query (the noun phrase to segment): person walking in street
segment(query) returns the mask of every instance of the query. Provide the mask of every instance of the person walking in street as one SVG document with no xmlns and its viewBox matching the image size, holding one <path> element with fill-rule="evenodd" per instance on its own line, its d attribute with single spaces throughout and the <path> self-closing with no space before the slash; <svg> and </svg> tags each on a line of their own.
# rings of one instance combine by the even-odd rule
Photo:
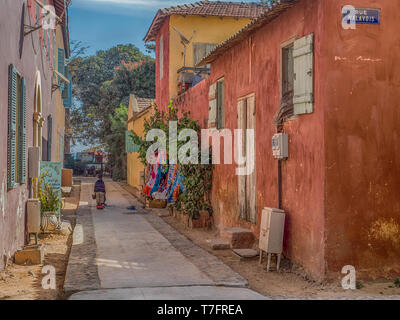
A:
<svg viewBox="0 0 400 320">
<path fill-rule="evenodd" d="M 96 182 L 94 187 L 94 191 L 96 199 L 97 205 L 97 209 L 104 209 L 106 200 L 106 192 L 105 183 L 104 183 L 102 174 L 100 174 L 98 175 L 98 179 Z"/>
</svg>

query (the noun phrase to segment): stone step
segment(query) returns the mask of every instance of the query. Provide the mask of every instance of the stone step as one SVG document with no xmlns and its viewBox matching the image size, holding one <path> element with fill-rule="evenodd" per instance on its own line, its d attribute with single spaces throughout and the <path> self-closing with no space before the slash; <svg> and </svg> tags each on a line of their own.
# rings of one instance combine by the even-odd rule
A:
<svg viewBox="0 0 400 320">
<path fill-rule="evenodd" d="M 211 240 L 207 240 L 207 244 L 211 247 L 212 250 L 223 250 L 230 249 L 230 243 L 222 239 L 209 239 Z"/>
<path fill-rule="evenodd" d="M 252 248 L 255 240 L 253 233 L 249 229 L 234 227 L 232 228 L 226 228 L 221 231 L 221 238 L 226 241 L 229 242 L 232 249 L 245 249 Z"/>
<path fill-rule="evenodd" d="M 43 264 L 45 252 L 42 244 L 37 245 L 26 246 L 22 249 L 17 251 L 15 254 L 14 258 L 15 260 L 15 264 L 22 265 L 36 265 Z"/>
</svg>

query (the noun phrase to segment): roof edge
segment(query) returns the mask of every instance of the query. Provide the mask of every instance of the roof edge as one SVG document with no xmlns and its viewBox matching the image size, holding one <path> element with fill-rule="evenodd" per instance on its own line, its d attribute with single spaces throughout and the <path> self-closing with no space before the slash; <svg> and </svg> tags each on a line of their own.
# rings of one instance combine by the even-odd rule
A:
<svg viewBox="0 0 400 320">
<path fill-rule="evenodd" d="M 273 5 L 265 12 L 258 17 L 254 19 L 247 25 L 235 34 L 218 45 L 195 66 L 203 66 L 209 64 L 213 62 L 220 56 L 233 46 L 240 42 L 249 34 L 259 29 L 273 20 L 288 9 L 294 6 L 298 0 L 281 0 Z"/>
</svg>

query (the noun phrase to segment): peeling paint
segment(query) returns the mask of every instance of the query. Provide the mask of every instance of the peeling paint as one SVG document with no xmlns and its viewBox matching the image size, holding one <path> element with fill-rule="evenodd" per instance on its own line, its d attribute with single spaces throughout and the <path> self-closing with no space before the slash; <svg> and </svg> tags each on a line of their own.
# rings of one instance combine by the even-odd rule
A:
<svg viewBox="0 0 400 320">
<path fill-rule="evenodd" d="M 389 219 L 380 218 L 373 223 L 369 230 L 368 237 L 370 240 L 381 241 L 387 241 L 392 242 L 393 245 L 400 247 L 400 226 L 393 218 Z"/>
</svg>

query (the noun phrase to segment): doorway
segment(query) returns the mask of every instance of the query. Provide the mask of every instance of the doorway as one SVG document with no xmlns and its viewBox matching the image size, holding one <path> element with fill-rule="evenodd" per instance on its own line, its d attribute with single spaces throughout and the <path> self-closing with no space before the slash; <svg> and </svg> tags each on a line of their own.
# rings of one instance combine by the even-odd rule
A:
<svg viewBox="0 0 400 320">
<path fill-rule="evenodd" d="M 241 151 L 241 157 L 246 157 L 250 149 L 254 154 L 254 170 L 246 175 L 238 175 L 238 199 L 239 217 L 254 224 L 257 224 L 257 204 L 256 199 L 257 199 L 256 176 L 256 156 L 255 158 L 256 150 L 255 140 L 256 124 L 256 116 L 255 95 L 253 94 L 238 100 L 237 113 L 238 111 L 238 129 L 241 129 L 242 133 Z M 249 129 L 254 129 L 254 149 L 251 149 L 248 144 L 247 131 Z"/>
</svg>

